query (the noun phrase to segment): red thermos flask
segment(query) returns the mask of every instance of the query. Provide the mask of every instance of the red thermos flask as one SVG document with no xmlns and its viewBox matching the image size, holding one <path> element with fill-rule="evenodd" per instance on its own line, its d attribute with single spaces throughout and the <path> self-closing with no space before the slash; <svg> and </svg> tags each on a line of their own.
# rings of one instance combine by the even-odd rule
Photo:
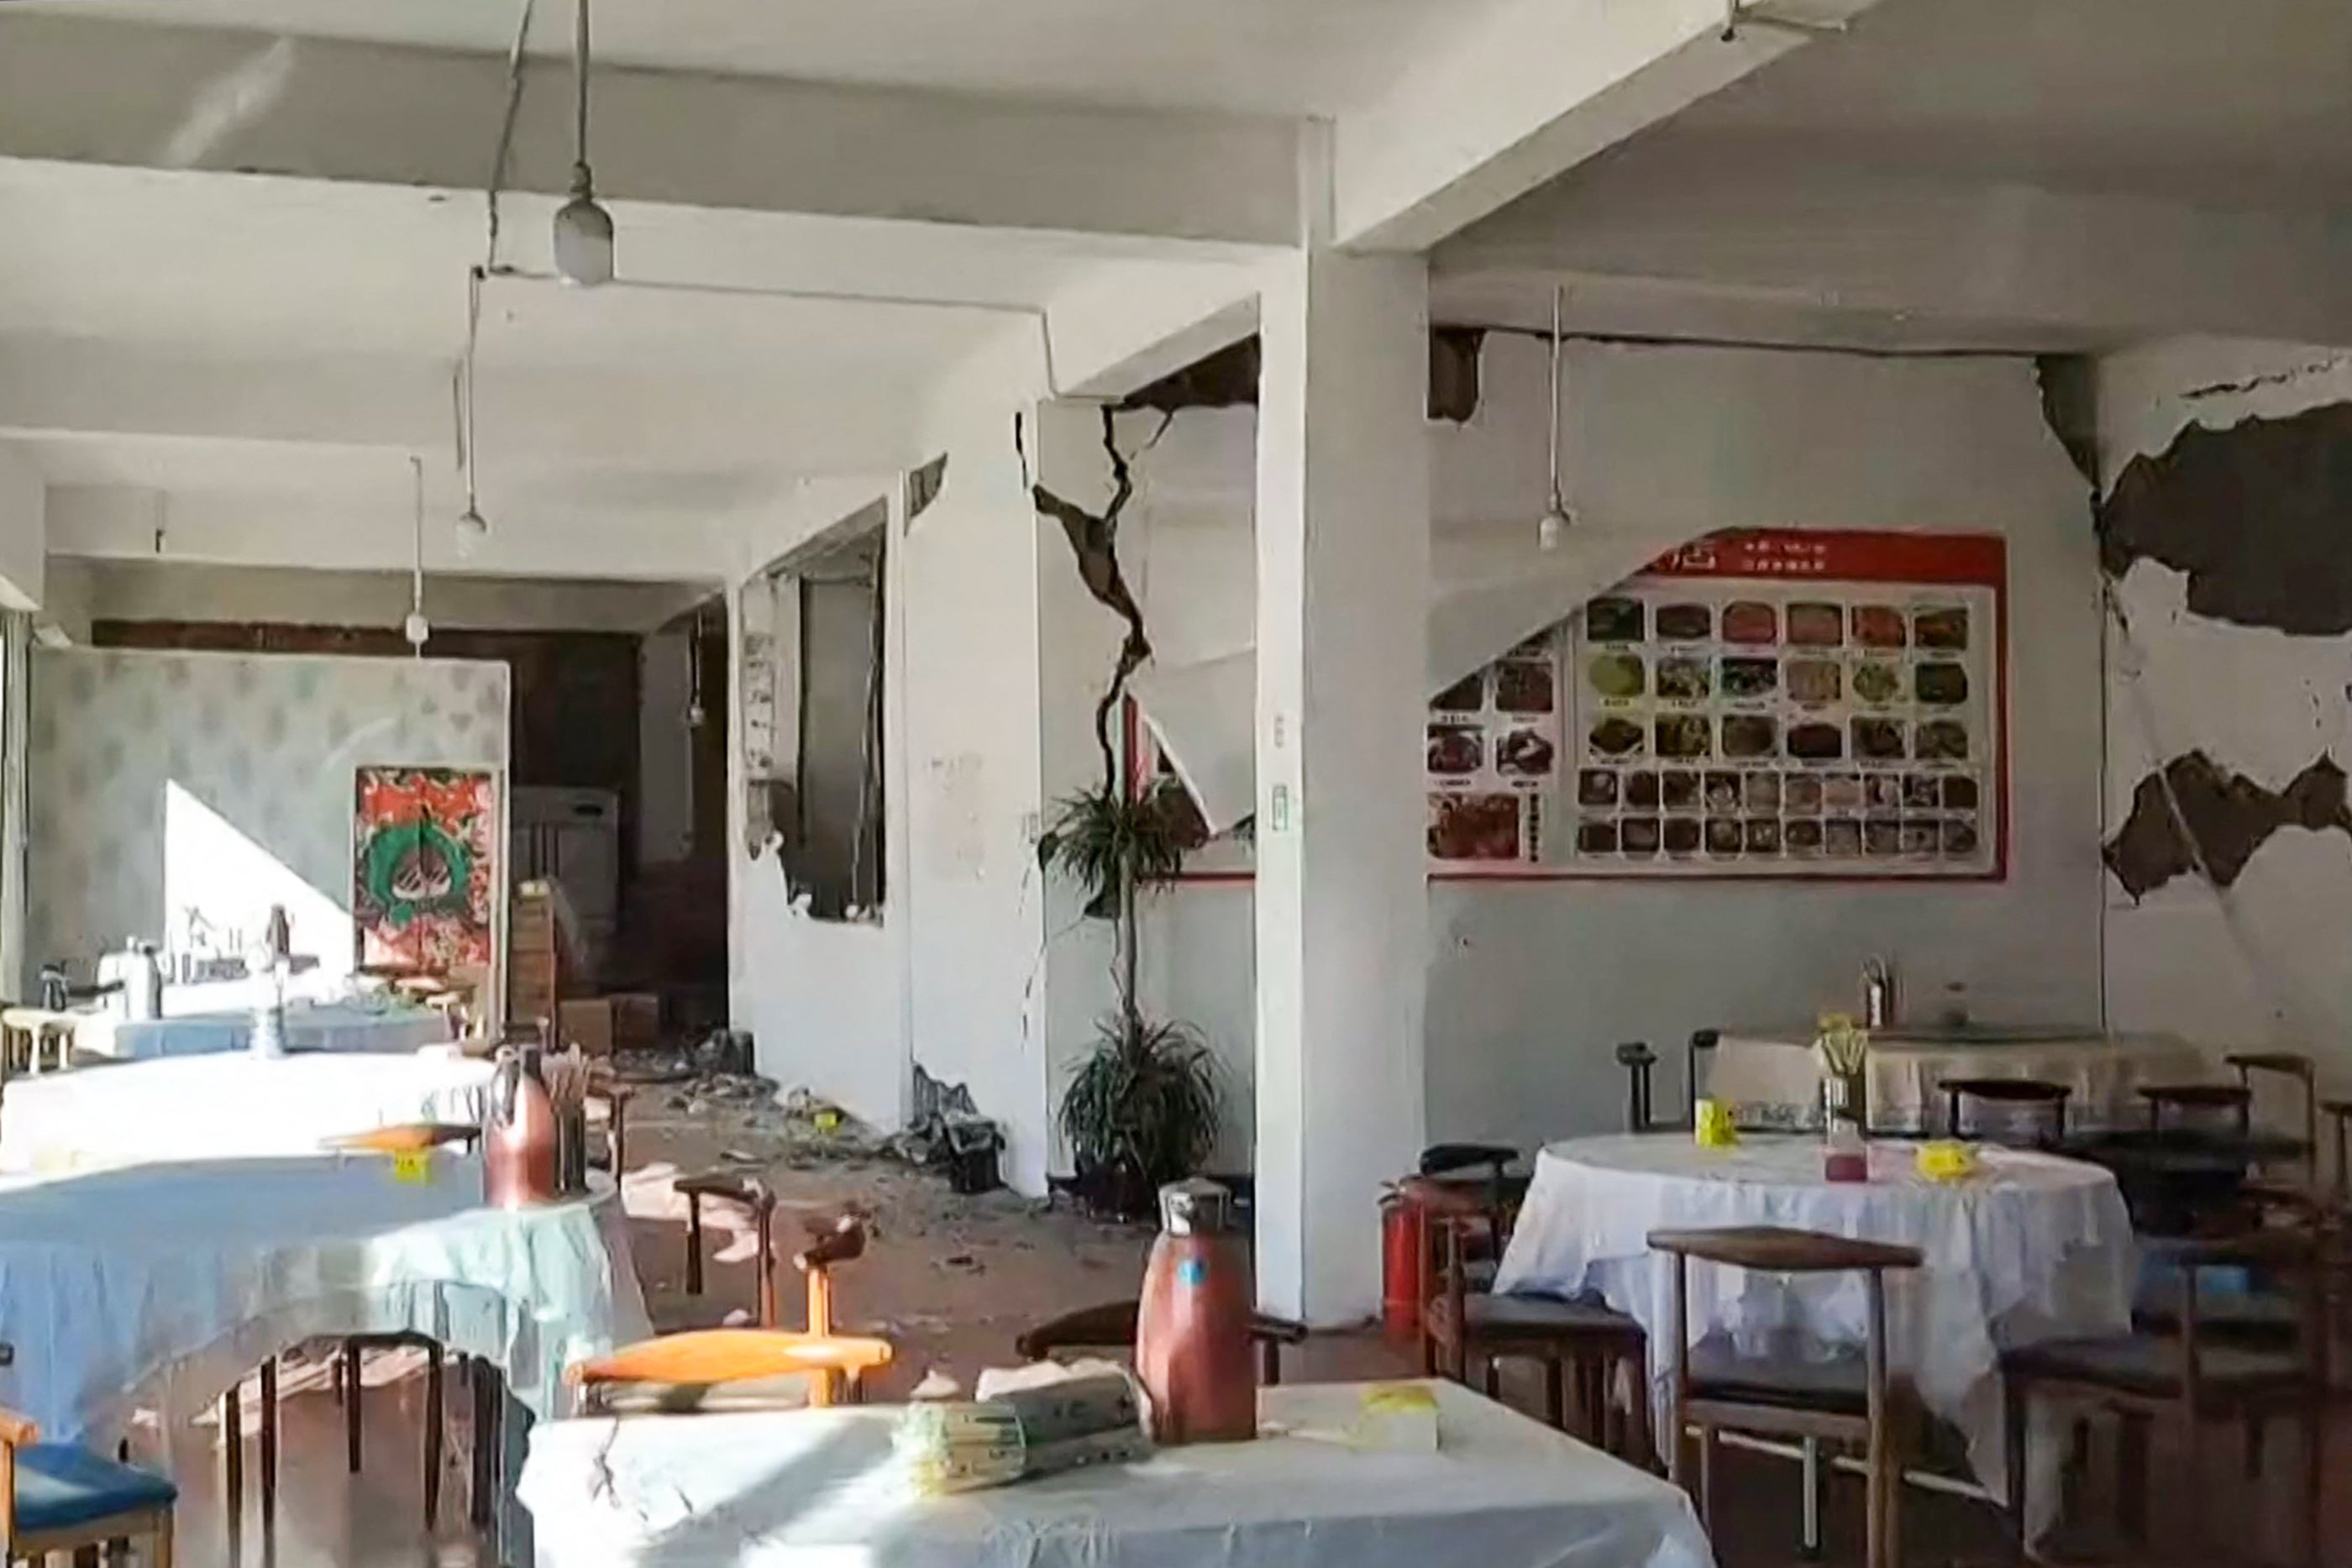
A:
<svg viewBox="0 0 2352 1568">
<path fill-rule="evenodd" d="M 1255 1291 L 1247 1248 L 1233 1228 L 1230 1192 L 1213 1182 L 1196 1178 L 1160 1188 L 1162 1230 L 1150 1256 L 1139 1312 L 1136 1368 L 1152 1406 L 1155 1437 L 1163 1444 L 1250 1439 L 1256 1433 L 1256 1385 L 1249 1334 Z"/>
</svg>

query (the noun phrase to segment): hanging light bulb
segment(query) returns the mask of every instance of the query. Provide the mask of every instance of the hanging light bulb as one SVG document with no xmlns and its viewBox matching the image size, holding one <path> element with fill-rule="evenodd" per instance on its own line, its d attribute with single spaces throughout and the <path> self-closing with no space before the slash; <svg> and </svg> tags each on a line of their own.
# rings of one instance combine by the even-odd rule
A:
<svg viewBox="0 0 2352 1568">
<path fill-rule="evenodd" d="M 1553 304 L 1549 385 L 1549 496 L 1547 507 L 1538 525 L 1538 548 L 1548 553 L 1558 549 L 1574 523 L 1565 500 L 1561 476 L 1561 408 L 1564 354 L 1564 287 L 1556 287 Z"/>
<path fill-rule="evenodd" d="M 702 642 L 702 610 L 698 605 L 689 632 L 689 695 L 684 716 L 686 727 L 690 730 L 699 730 L 706 724 L 707 715 L 703 699 Z"/>
<path fill-rule="evenodd" d="M 425 522 L 424 466 L 422 456 L 412 455 L 413 498 L 413 551 L 412 605 L 403 622 L 404 637 L 420 658 L 432 630 L 425 613 L 424 536 Z"/>
<path fill-rule="evenodd" d="M 575 35 L 576 144 L 570 200 L 554 216 L 553 256 L 557 273 L 574 285 L 592 287 L 607 283 L 614 277 L 614 227 L 611 215 L 595 199 L 588 152 L 590 50 L 589 0 L 578 0 Z"/>
<path fill-rule="evenodd" d="M 484 269 L 478 267 L 469 272 L 467 332 L 464 355 L 453 388 L 458 465 L 465 480 L 466 507 L 454 523 L 454 545 L 460 559 L 471 559 L 490 534 L 490 526 L 479 508 L 477 486 L 476 407 L 476 366 Z"/>
</svg>

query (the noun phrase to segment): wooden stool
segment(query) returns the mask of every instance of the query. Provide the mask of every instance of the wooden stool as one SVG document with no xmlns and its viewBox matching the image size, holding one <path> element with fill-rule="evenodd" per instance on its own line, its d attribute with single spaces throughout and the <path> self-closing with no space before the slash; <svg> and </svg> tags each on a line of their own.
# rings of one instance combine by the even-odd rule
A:
<svg viewBox="0 0 2352 1568">
<path fill-rule="evenodd" d="M 757 1244 L 757 1324 L 764 1328 L 778 1327 L 778 1306 L 775 1288 L 772 1225 L 776 1197 L 758 1177 L 730 1171 L 715 1171 L 683 1176 L 675 1181 L 675 1190 L 686 1196 L 688 1210 L 688 1228 L 686 1290 L 689 1295 L 699 1296 L 703 1290 L 701 1201 L 706 1198 L 724 1200 L 744 1207 L 754 1222 Z"/>
<path fill-rule="evenodd" d="M 21 1071 L 32 1076 L 42 1072 L 46 1062 L 61 1071 L 70 1066 L 75 1036 L 79 1019 L 76 1015 L 31 1008 L 9 1008 L 0 1012 L 0 1058 L 7 1073 Z"/>
</svg>

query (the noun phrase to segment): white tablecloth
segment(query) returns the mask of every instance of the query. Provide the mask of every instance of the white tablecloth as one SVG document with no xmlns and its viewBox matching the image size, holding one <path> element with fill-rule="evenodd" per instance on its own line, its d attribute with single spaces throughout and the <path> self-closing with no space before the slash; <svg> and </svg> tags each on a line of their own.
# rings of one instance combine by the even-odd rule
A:
<svg viewBox="0 0 2352 1568">
<path fill-rule="evenodd" d="M 2067 1108 L 2070 1127 L 2108 1129 L 2143 1126 L 2146 1112 L 2136 1092 L 2141 1084 L 2203 1082 L 2213 1072 L 2196 1046 L 2170 1035 L 2103 1036 L 2094 1032 L 2048 1030 L 1986 1030 L 1964 1039 L 1882 1033 L 1874 1039 L 1868 1061 L 1871 1120 L 1878 1128 L 1943 1131 L 1948 1113 L 1942 1082 L 1959 1078 L 2036 1079 L 2065 1084 L 2074 1092 Z M 1811 1055 L 1812 1032 L 1805 1030 L 1727 1032 L 1707 1071 L 1705 1093 L 1738 1107 L 1743 1122 L 1773 1124 L 1790 1112 L 1817 1119 L 1820 1073 Z"/>
<path fill-rule="evenodd" d="M 1750 1137 L 1730 1150 L 1702 1149 L 1685 1134 L 1591 1137 L 1545 1148 L 1495 1285 L 1497 1291 L 1570 1293 L 1590 1286 L 1644 1324 L 1662 1394 L 1672 1373 L 1673 1261 L 1646 1246 L 1653 1228 L 1774 1225 L 1918 1247 L 1926 1259 L 1921 1270 L 1889 1275 L 1891 1359 L 1932 1411 L 1965 1433 L 1978 1478 L 1998 1494 L 2005 1490 L 1996 1345 L 2127 1330 L 2136 1257 L 2128 1213 L 2112 1175 L 2094 1166 L 2034 1154 L 1983 1149 L 1984 1170 L 1967 1182 L 1941 1186 L 1916 1176 L 1913 1145 L 1873 1145 L 1869 1183 L 1832 1185 L 1821 1178 L 1821 1141 L 1811 1137 Z M 1786 1330 L 1822 1346 L 1857 1346 L 1866 1340 L 1865 1288 L 1853 1274 L 1784 1278 L 1693 1263 L 1689 1308 L 1694 1337 L 1727 1331 L 1751 1349 Z M 2035 1442 L 2034 1469 L 2050 1471 L 2055 1448 Z M 2047 1472 L 2030 1490 L 2039 1503 L 2056 1496 Z"/>
<path fill-rule="evenodd" d="M 77 1071 L 17 1079 L 0 1095 L 0 1172 L 61 1171 L 84 1166 L 316 1154 L 329 1139 L 409 1122 L 482 1123 L 493 1066 L 446 1051 L 406 1055 L 308 1054 L 268 1060 L 245 1052 L 89 1065 Z"/>
<path fill-rule="evenodd" d="M 1434 1456 L 1374 1455 L 1294 1436 L 1166 1450 L 1144 1464 L 1072 1473 L 992 1491 L 930 1500 L 907 1497 L 891 1459 L 889 1435 L 898 1412 L 887 1408 L 574 1420 L 535 1427 L 519 1495 L 533 1516 L 541 1568 L 782 1568 L 801 1564 L 872 1568 L 1422 1568 L 1457 1563 L 1488 1568 L 1711 1568 L 1710 1550 L 1680 1490 L 1454 1385 L 1439 1386 L 1441 1451 Z M 1264 1390 L 1262 1417 L 1292 1428 L 1344 1428 L 1360 1405 L 1360 1386 L 1319 1385 Z"/>
<path fill-rule="evenodd" d="M 378 1012 L 353 1003 L 289 1003 L 283 1033 L 288 1051 L 299 1052 L 409 1052 L 449 1039 L 447 1018 L 433 1010 L 394 1004 Z M 248 1048 L 255 1020 L 249 1010 L 187 1014 L 133 1023 L 101 1013 L 84 1017 L 76 1030 L 75 1050 L 102 1056 L 138 1060 L 237 1051 Z"/>
<path fill-rule="evenodd" d="M 16 1350 L 13 1366 L 0 1370 L 0 1405 L 31 1416 L 53 1440 L 106 1443 L 139 1407 L 162 1409 L 167 1437 L 267 1357 L 309 1338 L 411 1329 L 501 1366 L 514 1397 L 539 1416 L 559 1412 L 562 1367 L 649 1332 L 615 1189 L 601 1177 L 589 1197 L 515 1214 L 482 1207 L 480 1161 L 444 1151 L 432 1157 L 428 1181 L 403 1181 L 386 1156 L 335 1155 L 125 1166 L 53 1177 L 0 1177 L 0 1333 Z"/>
</svg>

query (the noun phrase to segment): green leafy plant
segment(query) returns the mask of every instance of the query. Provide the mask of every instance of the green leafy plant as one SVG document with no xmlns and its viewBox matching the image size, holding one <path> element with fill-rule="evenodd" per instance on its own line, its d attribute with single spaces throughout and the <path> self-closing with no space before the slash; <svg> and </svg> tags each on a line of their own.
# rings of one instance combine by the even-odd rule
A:
<svg viewBox="0 0 2352 1568">
<path fill-rule="evenodd" d="M 1076 1160 L 1082 1186 L 1099 1206 L 1133 1218 L 1150 1214 L 1158 1186 L 1194 1173 L 1214 1146 L 1222 1105 L 1214 1058 L 1197 1032 L 1182 1023 L 1147 1023 L 1129 1008 L 1101 1021 L 1094 1051 L 1074 1076 L 1061 1103 L 1058 1121 Z"/>
<path fill-rule="evenodd" d="M 1190 802 L 1175 779 L 1162 779 L 1138 796 L 1115 787 L 1094 788 L 1060 800 L 1036 847 L 1041 867 L 1058 872 L 1088 893 L 1087 915 L 1099 918 L 1123 919 L 1122 891 L 1130 883 L 1139 889 L 1171 883 L 1181 871 L 1185 853 L 1193 847 L 1185 820 Z"/>
</svg>

